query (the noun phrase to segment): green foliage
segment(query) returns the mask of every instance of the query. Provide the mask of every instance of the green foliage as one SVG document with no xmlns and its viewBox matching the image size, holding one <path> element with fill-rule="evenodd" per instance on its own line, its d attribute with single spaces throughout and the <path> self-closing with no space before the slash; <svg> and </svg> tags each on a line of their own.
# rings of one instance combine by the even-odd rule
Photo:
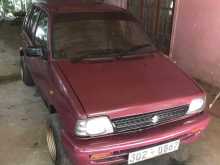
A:
<svg viewBox="0 0 220 165">
<path fill-rule="evenodd" d="M 8 0 L 1 0 L 2 2 L 1 1 L 3 11 L 6 13 L 9 13 L 14 11 L 15 9 L 14 5 L 13 5 L 12 1 Z"/>
<path fill-rule="evenodd" d="M 23 13 L 28 9 L 32 2 L 32 0 L 0 0 L 0 17 L 3 17 L 3 19 L 8 17 L 8 14 L 12 14 L 15 15 L 17 13 L 23 12 Z"/>
</svg>

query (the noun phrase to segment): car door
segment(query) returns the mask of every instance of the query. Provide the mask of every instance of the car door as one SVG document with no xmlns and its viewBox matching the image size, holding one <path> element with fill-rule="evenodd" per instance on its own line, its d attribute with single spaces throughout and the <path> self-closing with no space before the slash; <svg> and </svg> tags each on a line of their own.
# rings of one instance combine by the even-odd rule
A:
<svg viewBox="0 0 220 165">
<path fill-rule="evenodd" d="M 43 56 L 41 57 L 28 57 L 28 62 L 30 65 L 30 70 L 32 74 L 32 76 L 36 85 L 39 89 L 44 99 L 48 99 L 50 88 L 50 77 L 51 79 L 50 69 L 48 61 L 49 52 L 48 49 L 48 16 L 46 12 L 40 11 L 40 14 L 35 24 L 32 29 L 31 34 L 32 32 L 32 39 L 33 47 L 40 48 L 42 48 L 43 52 Z"/>
<path fill-rule="evenodd" d="M 36 59 L 36 58 L 28 56 L 26 52 L 26 50 L 27 48 L 34 47 L 34 40 L 33 40 L 37 23 L 41 13 L 39 8 L 33 6 L 30 11 L 29 15 L 27 15 L 27 20 L 24 24 L 23 29 L 24 27 L 22 34 L 23 45 L 23 49 L 25 53 L 24 54 L 24 60 L 25 64 L 30 72 L 31 72 L 32 76 L 33 80 L 34 78 L 34 83 L 36 80 L 36 83 L 38 79 L 39 78 L 35 77 L 35 69 L 33 70 L 31 69 L 35 68 L 34 66 L 34 62 Z"/>
</svg>

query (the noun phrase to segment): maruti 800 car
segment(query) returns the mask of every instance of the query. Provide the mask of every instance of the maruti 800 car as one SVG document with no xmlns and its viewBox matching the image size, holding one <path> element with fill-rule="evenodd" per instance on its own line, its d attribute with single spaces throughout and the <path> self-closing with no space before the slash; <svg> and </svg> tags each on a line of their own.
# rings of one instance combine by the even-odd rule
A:
<svg viewBox="0 0 220 165">
<path fill-rule="evenodd" d="M 22 33 L 23 45 L 20 49 L 21 65 L 21 77 L 25 84 L 29 86 L 36 85 L 51 114 L 48 119 L 47 130 L 47 141 L 50 154 L 55 164 L 60 165 L 70 164 L 77 165 L 106 165 L 124 163 L 132 164 L 166 154 L 177 152 L 181 147 L 198 139 L 199 135 L 205 130 L 209 122 L 209 115 L 204 111 L 206 103 L 206 94 L 195 82 L 169 59 L 155 48 L 144 31 L 141 23 L 126 10 L 110 5 L 99 3 L 76 3 L 63 1 L 35 3 L 27 13 L 23 24 Z"/>
</svg>

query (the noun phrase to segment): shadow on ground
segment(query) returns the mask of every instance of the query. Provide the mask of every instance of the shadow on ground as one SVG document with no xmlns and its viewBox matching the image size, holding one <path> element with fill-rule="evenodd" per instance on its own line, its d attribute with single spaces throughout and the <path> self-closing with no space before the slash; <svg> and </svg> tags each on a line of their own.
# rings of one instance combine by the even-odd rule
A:
<svg viewBox="0 0 220 165">
<path fill-rule="evenodd" d="M 20 75 L 18 74 L 14 74 L 16 73 L 13 74 L 0 76 L 0 85 L 5 84 L 16 81 L 20 80 Z"/>
<path fill-rule="evenodd" d="M 136 165 L 187 165 L 187 163 L 185 162 L 179 162 L 175 160 L 171 159 L 167 156 L 164 156 L 150 160 L 135 164 Z"/>
</svg>

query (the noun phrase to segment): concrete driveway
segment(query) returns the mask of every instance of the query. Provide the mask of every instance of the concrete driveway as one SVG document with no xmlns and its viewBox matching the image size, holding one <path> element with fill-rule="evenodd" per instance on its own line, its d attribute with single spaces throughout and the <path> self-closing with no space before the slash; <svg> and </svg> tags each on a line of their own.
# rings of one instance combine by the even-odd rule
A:
<svg viewBox="0 0 220 165">
<path fill-rule="evenodd" d="M 1 134 L 0 141 L 0 164 L 5 165 L 52 165 L 46 146 L 45 137 L 45 120 L 47 116 L 47 110 L 41 101 L 40 97 L 35 97 L 35 90 L 24 86 L 21 81 L 17 81 L 19 82 L 15 82 L 3 85 L 0 85 L 0 130 Z"/>
</svg>

